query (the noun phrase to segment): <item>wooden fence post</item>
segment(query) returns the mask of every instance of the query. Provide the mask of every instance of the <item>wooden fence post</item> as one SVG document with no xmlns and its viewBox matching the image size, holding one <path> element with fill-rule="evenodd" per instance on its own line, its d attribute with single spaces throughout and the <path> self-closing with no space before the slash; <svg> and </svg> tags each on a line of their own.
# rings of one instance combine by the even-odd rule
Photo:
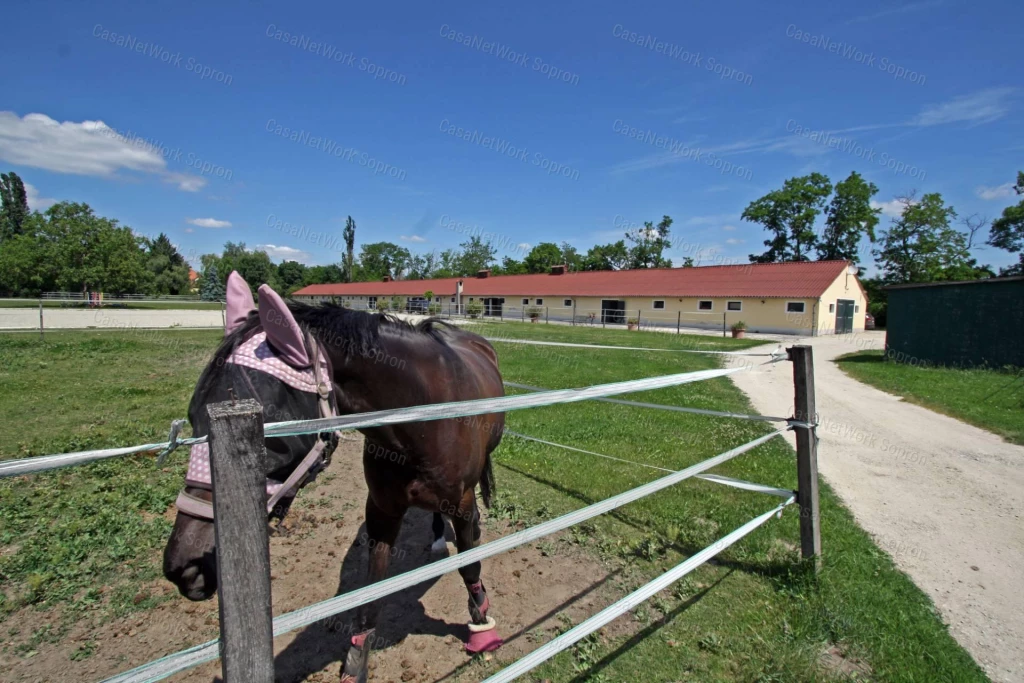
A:
<svg viewBox="0 0 1024 683">
<path fill-rule="evenodd" d="M 800 510 L 801 553 L 804 559 L 814 559 L 815 572 L 821 569 L 821 544 L 816 429 L 796 426 L 798 490 L 797 499 Z M 797 345 L 788 349 L 789 358 L 792 362 L 795 393 L 795 419 L 812 424 L 816 423 L 815 389 L 812 347 L 805 345 Z"/>
<path fill-rule="evenodd" d="M 549 325 L 549 307 L 545 305 L 545 323 Z"/>
<path fill-rule="evenodd" d="M 44 340 L 44 324 L 43 303 L 40 298 L 39 309 L 39 321 L 40 337 L 41 341 Z"/>
<path fill-rule="evenodd" d="M 572 312 L 573 320 L 573 326 L 577 325 L 576 324 L 576 301 L 574 298 L 573 303 L 573 314 Z"/>
<path fill-rule="evenodd" d="M 726 319 L 727 313 L 723 311 L 723 319 L 722 334 L 724 339 L 727 335 L 726 332 Z"/>
<path fill-rule="evenodd" d="M 266 492 L 266 455 L 261 405 L 254 399 L 209 404 L 209 441 L 213 488 L 220 622 L 220 647 L 224 683 L 274 683 L 274 672 L 270 566 L 267 525 Z"/>
<path fill-rule="evenodd" d="M 677 334 L 680 334 L 681 330 L 681 311 L 677 311 Z"/>
</svg>

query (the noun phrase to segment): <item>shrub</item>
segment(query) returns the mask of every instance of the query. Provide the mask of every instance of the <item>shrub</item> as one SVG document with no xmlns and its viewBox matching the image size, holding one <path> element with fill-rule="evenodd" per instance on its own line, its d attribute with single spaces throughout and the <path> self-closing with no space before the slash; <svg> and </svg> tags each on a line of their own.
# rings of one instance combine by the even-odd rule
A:
<svg viewBox="0 0 1024 683">
<path fill-rule="evenodd" d="M 466 312 L 470 317 L 475 318 L 482 314 L 484 309 L 483 303 L 479 301 L 471 301 L 466 304 L 465 308 Z"/>
<path fill-rule="evenodd" d="M 730 328 L 734 331 L 744 331 L 747 329 L 747 325 L 744 321 L 740 320 L 733 324 Z"/>
<path fill-rule="evenodd" d="M 543 311 L 540 307 L 531 307 L 526 309 L 526 315 L 532 320 L 538 319 L 542 315 Z"/>
</svg>

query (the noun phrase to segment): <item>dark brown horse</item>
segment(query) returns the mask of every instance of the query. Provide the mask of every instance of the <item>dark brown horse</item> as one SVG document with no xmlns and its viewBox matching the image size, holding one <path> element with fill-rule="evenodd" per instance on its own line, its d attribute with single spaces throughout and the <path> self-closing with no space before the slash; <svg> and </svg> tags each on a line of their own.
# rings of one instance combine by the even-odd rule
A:
<svg viewBox="0 0 1024 683">
<path fill-rule="evenodd" d="M 324 396 L 339 415 L 504 395 L 495 351 L 484 338 L 432 319 L 414 325 L 393 318 L 330 305 L 312 306 L 284 302 L 266 286 L 261 287 L 258 315 L 244 281 L 234 273 L 229 281 L 228 334 L 201 376 L 188 409 L 194 435 L 208 434 L 207 404 L 238 398 L 256 398 L 264 407 L 266 422 L 318 418 Z M 477 546 L 481 534 L 475 489 L 479 483 L 483 502 L 488 506 L 494 486 L 489 453 L 499 444 L 504 424 L 503 413 L 460 419 L 418 422 L 362 430 L 365 437 L 363 464 L 368 490 L 365 519 L 369 553 L 368 582 L 386 577 L 392 548 L 407 510 L 414 506 L 434 512 L 435 545 L 443 542 L 442 512 L 451 517 L 459 553 Z M 195 446 L 172 535 L 164 553 L 164 574 L 190 600 L 210 599 L 216 591 L 216 565 L 212 517 L 193 507 L 213 498 L 210 487 L 201 483 L 202 455 Z M 466 646 L 470 653 L 495 649 L 501 645 L 480 576 L 480 562 L 459 569 L 469 593 L 470 636 Z M 364 681 L 380 603 L 360 607 L 354 636 L 342 673 L 342 681 Z M 315 446 L 317 435 L 267 439 L 268 482 L 283 482 Z M 332 369 L 333 392 L 319 397 L 290 374 L 246 364 L 248 359 L 269 353 L 313 378 L 318 364 Z M 290 500 L 286 495 L 275 508 L 283 515 Z"/>
</svg>

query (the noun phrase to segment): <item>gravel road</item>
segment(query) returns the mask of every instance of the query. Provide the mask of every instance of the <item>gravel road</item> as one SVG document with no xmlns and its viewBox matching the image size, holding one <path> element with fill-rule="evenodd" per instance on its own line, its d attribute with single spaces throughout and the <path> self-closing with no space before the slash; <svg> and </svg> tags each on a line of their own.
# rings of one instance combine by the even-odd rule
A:
<svg viewBox="0 0 1024 683">
<path fill-rule="evenodd" d="M 865 348 L 883 349 L 884 331 L 799 340 L 814 347 L 817 407 L 819 414 L 819 471 L 853 513 L 858 522 L 933 601 L 956 639 L 996 682 L 1024 682 L 1024 449 L 988 432 L 918 406 L 854 380 L 841 371 L 830 359 Z M 778 362 L 752 372 L 742 372 L 731 376 L 762 414 L 791 414 L 793 405 L 792 364 Z M 828 538 L 823 539 L 824 552 L 828 553 Z"/>
</svg>

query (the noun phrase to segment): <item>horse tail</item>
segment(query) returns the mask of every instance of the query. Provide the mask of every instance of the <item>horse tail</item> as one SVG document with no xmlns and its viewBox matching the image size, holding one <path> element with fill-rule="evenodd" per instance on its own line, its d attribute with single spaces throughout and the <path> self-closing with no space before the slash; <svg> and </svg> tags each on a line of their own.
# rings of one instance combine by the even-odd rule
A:
<svg viewBox="0 0 1024 683">
<path fill-rule="evenodd" d="M 496 486 L 494 478 L 490 451 L 488 451 L 485 457 L 485 461 L 483 471 L 479 482 L 482 500 L 485 507 L 489 508 L 491 503 L 492 493 L 496 490 Z"/>
</svg>

